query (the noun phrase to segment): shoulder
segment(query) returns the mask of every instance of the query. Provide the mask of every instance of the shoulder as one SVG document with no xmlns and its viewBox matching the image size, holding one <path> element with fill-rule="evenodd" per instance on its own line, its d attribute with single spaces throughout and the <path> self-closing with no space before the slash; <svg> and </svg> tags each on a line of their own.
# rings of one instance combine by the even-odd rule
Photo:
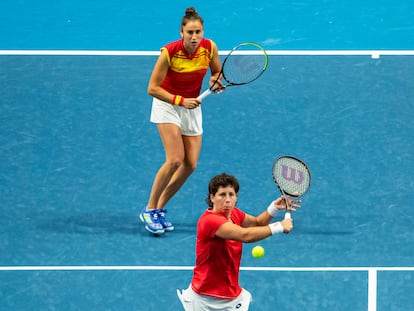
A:
<svg viewBox="0 0 414 311">
<path fill-rule="evenodd" d="M 204 38 L 200 41 L 198 52 L 200 55 L 204 55 L 208 57 L 210 60 L 216 55 L 218 55 L 218 53 L 216 45 L 213 40 Z"/>
<path fill-rule="evenodd" d="M 164 45 L 164 47 L 168 47 L 180 45 L 182 44 L 183 39 L 177 39 L 179 40 L 172 41 Z"/>
<path fill-rule="evenodd" d="M 182 49 L 182 39 L 177 40 L 166 44 L 161 48 L 161 51 L 165 50 L 169 52 L 171 54 L 173 54 L 179 50 Z"/>
<path fill-rule="evenodd" d="M 202 231 L 208 230 L 207 231 L 215 232 L 219 226 L 220 227 L 223 223 L 228 222 L 228 221 L 226 217 L 220 214 L 217 214 L 208 209 L 200 216 L 198 223 L 198 229 Z"/>
<path fill-rule="evenodd" d="M 208 209 L 200 216 L 200 220 L 209 221 L 226 221 L 226 217 L 220 214 L 218 214 L 213 212 L 209 209 Z"/>
<path fill-rule="evenodd" d="M 233 207 L 232 213 L 239 215 L 245 215 L 246 213 L 240 209 L 236 207 L 234 209 Z"/>
<path fill-rule="evenodd" d="M 209 210 L 206 210 L 200 217 L 198 221 L 197 227 L 197 231 L 200 236 L 206 236 L 213 237 L 220 226 L 228 221 L 223 215 L 218 214 L 214 213 Z"/>
<path fill-rule="evenodd" d="M 243 211 L 236 207 L 234 208 L 233 209 L 231 215 L 232 219 L 235 221 L 240 225 L 242 223 L 246 216 L 246 213 Z"/>
<path fill-rule="evenodd" d="M 210 39 L 206 38 L 202 38 L 201 42 L 200 43 L 201 46 L 206 47 L 210 47 L 214 45 L 215 45 L 214 41 Z"/>
<path fill-rule="evenodd" d="M 217 49 L 216 43 L 213 40 L 205 38 L 203 38 L 200 43 L 200 46 L 208 50 L 212 53 L 214 50 L 218 50 Z"/>
</svg>

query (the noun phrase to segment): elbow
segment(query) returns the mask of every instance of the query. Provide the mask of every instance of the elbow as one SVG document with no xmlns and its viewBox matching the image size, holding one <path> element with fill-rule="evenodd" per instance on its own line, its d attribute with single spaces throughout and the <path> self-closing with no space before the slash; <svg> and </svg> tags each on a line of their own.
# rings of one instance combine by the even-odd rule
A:
<svg viewBox="0 0 414 311">
<path fill-rule="evenodd" d="M 149 95 L 154 97 L 156 93 L 156 89 L 150 85 L 149 87 L 148 85 L 147 91 L 148 95 Z"/>
<path fill-rule="evenodd" d="M 247 233 L 243 234 L 241 238 L 241 242 L 246 243 L 252 243 L 256 242 L 260 240 L 260 238 L 259 238 L 255 235 L 249 232 L 245 232 Z"/>
<path fill-rule="evenodd" d="M 151 96 L 156 97 L 160 92 L 161 86 L 157 83 L 152 82 L 150 81 L 147 88 L 147 93 Z"/>
<path fill-rule="evenodd" d="M 252 243 L 259 241 L 258 239 L 248 238 L 249 239 L 245 239 L 245 241 L 242 241 L 247 244 Z"/>
</svg>

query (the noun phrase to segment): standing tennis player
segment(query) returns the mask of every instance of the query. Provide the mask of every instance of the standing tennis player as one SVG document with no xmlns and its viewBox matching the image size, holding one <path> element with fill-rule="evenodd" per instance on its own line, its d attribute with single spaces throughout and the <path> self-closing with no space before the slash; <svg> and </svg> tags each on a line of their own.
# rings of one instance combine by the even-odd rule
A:
<svg viewBox="0 0 414 311">
<path fill-rule="evenodd" d="M 182 18 L 180 32 L 182 38 L 161 48 L 161 53 L 154 67 L 148 86 L 148 92 L 153 98 L 150 121 L 156 124 L 164 147 L 166 159 L 158 171 L 154 179 L 148 203 L 140 213 L 140 218 L 145 224 L 146 229 L 155 234 L 160 234 L 174 229 L 173 225 L 165 219 L 165 205 L 181 187 L 196 168 L 200 152 L 202 140 L 202 120 L 201 101 L 196 98 L 200 93 L 203 80 L 208 70 L 211 72 L 210 85 L 215 82 L 220 72 L 221 64 L 216 44 L 211 40 L 204 38 L 203 19 L 193 7 L 189 7 Z M 219 80 L 217 85 L 222 86 Z"/>
<path fill-rule="evenodd" d="M 239 185 L 237 179 L 233 176 L 223 173 L 212 178 L 209 184 L 207 202 L 210 207 L 200 216 L 197 226 L 196 249 L 196 262 L 190 287 L 182 291 L 176 290 L 185 311 L 218 310 L 229 310 L 240 311 L 248 310 L 251 299 L 250 293 L 239 285 L 239 274 L 243 243 L 255 242 L 279 233 L 289 233 L 293 228 L 292 219 L 286 219 L 271 223 L 278 210 L 285 210 L 286 202 L 280 197 L 273 201 L 266 210 L 257 216 L 249 215 L 236 207 Z M 296 208 L 300 207 L 300 200 L 293 200 L 287 195 L 288 205 Z"/>
</svg>

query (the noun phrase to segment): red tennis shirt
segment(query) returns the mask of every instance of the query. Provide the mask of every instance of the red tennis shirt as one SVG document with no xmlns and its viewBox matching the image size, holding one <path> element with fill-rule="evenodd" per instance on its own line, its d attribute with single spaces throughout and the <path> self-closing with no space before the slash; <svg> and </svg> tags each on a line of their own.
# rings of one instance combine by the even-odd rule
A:
<svg viewBox="0 0 414 311">
<path fill-rule="evenodd" d="M 222 239 L 215 236 L 216 231 L 220 226 L 228 221 L 226 217 L 220 214 L 214 213 L 208 208 L 199 219 L 197 227 L 196 252 L 196 263 L 193 274 L 192 283 L 192 288 L 197 294 L 223 299 L 234 299 L 241 293 L 242 289 L 239 283 L 239 271 L 242 253 L 242 242 Z M 235 224 L 240 225 L 245 218 L 246 214 L 237 208 L 233 208 L 230 218 Z"/>
<path fill-rule="evenodd" d="M 184 48 L 182 39 L 170 43 L 160 49 L 167 51 L 168 62 L 170 66 L 165 79 L 161 85 L 164 89 L 173 94 L 185 97 L 197 97 L 200 93 L 203 80 L 213 56 L 213 45 L 211 40 L 203 38 L 194 54 L 190 56 Z"/>
</svg>

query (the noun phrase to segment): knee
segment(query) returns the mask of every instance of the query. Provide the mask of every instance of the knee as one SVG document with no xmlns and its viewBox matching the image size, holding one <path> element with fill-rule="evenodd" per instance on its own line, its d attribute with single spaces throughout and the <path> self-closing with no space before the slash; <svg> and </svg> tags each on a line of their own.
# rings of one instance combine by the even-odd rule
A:
<svg viewBox="0 0 414 311">
<path fill-rule="evenodd" d="M 183 165 L 183 160 L 181 159 L 173 159 L 171 160 L 166 163 L 167 165 L 170 169 L 170 170 L 175 171 L 180 167 Z"/>
<path fill-rule="evenodd" d="M 187 170 L 191 173 L 195 171 L 197 167 L 197 162 L 189 162 L 191 163 L 186 163 Z"/>
</svg>

